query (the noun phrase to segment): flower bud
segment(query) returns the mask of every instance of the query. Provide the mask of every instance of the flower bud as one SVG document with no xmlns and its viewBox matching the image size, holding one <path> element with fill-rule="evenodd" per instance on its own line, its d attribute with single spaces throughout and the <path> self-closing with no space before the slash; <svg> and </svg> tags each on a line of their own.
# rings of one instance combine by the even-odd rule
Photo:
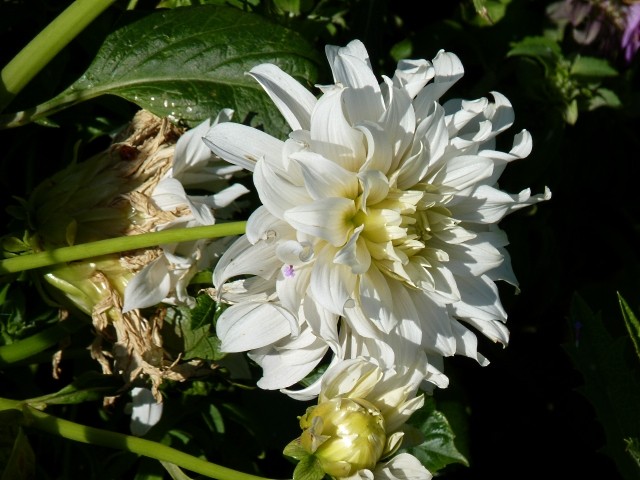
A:
<svg viewBox="0 0 640 480">
<path fill-rule="evenodd" d="M 309 454 L 313 454 L 320 462 L 324 471 L 328 474 L 337 477 L 348 476 L 362 469 L 373 469 L 384 451 L 386 442 L 384 419 L 379 409 L 364 399 L 335 398 L 308 409 L 305 415 L 300 418 L 300 425 L 303 430 L 299 443 Z"/>
</svg>

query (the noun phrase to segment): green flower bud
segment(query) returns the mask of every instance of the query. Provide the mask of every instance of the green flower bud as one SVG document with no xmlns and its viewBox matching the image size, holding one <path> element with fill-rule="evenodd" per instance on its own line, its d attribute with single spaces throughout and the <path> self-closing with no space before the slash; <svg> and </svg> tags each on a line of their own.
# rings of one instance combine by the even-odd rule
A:
<svg viewBox="0 0 640 480">
<path fill-rule="evenodd" d="M 373 469 L 381 457 L 386 446 L 386 437 L 384 419 L 379 409 L 364 399 L 335 398 L 308 409 L 305 415 L 300 418 L 300 426 L 304 430 L 299 440 L 304 450 L 318 459 L 325 473 L 335 477 L 348 476 L 362 469 Z"/>
</svg>

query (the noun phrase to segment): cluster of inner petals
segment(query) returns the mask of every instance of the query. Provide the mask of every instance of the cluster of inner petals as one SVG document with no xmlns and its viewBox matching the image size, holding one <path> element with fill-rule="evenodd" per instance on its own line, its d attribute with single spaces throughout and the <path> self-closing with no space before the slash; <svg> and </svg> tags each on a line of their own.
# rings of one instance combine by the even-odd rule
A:
<svg viewBox="0 0 640 480">
<path fill-rule="evenodd" d="M 387 184 L 381 189 L 385 196 L 369 194 L 366 182 L 360 182 L 357 195 L 351 198 L 353 205 L 345 216 L 345 226 L 349 233 L 344 244 L 340 245 L 341 249 L 354 248 L 365 248 L 370 258 L 363 267 L 362 263 L 353 269 L 354 273 L 364 273 L 373 265 L 383 274 L 412 288 L 433 288 L 433 279 L 427 270 L 435 263 L 449 260 L 446 252 L 429 246 L 429 240 L 440 232 L 449 229 L 457 224 L 444 204 L 449 196 L 438 193 L 435 186 L 421 183 L 406 191 L 389 185 L 389 180 L 378 171 L 367 171 L 368 177 L 382 176 Z"/>
</svg>

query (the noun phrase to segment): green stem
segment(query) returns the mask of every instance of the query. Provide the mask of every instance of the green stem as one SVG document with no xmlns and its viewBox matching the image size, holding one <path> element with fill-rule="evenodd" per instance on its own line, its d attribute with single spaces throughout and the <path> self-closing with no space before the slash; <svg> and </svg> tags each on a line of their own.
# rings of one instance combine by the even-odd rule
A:
<svg viewBox="0 0 640 480">
<path fill-rule="evenodd" d="M 66 247 L 57 248 L 53 250 L 18 256 L 0 260 L 0 274 L 12 273 L 73 261 L 126 251 L 152 247 L 159 245 L 242 234 L 245 230 L 246 222 L 242 221 L 206 226 L 170 229 L 161 231 L 114 238 Z"/>
<path fill-rule="evenodd" d="M 0 410 L 21 410 L 25 416 L 25 426 L 33 428 L 74 441 L 123 450 L 136 454 L 163 461 L 169 462 L 196 473 L 221 480 L 266 480 L 261 477 L 237 471 L 203 460 L 162 444 L 141 438 L 82 425 L 47 414 L 19 401 L 0 398 Z"/>
<path fill-rule="evenodd" d="M 74 332 L 84 325 L 87 325 L 87 322 L 77 318 L 70 318 L 47 329 L 37 333 L 29 337 L 4 346 L 0 346 L 0 367 L 2 367 L 28 358 L 45 350 L 55 344 L 64 337 Z"/>
<path fill-rule="evenodd" d="M 25 46 L 2 70 L 0 77 L 2 81 L 2 86 L 0 90 L 0 112 L 4 109 L 11 101 L 45 65 L 51 61 L 61 50 L 98 16 L 116 0 L 76 0 Z"/>
</svg>

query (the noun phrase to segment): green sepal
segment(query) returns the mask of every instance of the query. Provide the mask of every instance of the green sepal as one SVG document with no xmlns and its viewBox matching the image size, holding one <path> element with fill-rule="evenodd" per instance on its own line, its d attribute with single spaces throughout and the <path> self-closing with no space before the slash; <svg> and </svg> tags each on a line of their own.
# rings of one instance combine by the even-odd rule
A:
<svg viewBox="0 0 640 480">
<path fill-rule="evenodd" d="M 293 480 L 320 480 L 326 475 L 319 460 L 315 455 L 309 454 L 300 460 L 295 469 L 293 475 Z"/>
<path fill-rule="evenodd" d="M 302 446 L 300 437 L 299 437 L 292 441 L 284 448 L 283 453 L 285 455 L 293 458 L 297 460 L 300 460 L 311 454 Z"/>
</svg>

